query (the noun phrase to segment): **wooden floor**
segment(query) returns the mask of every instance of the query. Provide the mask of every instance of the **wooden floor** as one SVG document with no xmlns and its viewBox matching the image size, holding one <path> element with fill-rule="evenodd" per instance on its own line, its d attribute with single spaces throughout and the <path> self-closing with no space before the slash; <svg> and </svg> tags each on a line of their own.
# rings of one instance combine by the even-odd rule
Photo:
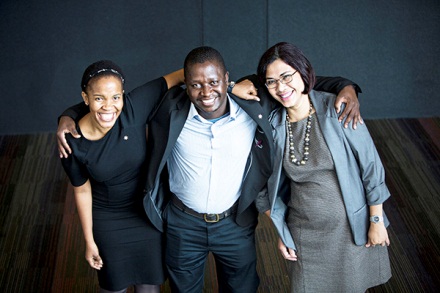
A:
<svg viewBox="0 0 440 293">
<path fill-rule="evenodd" d="M 56 156 L 54 135 L 50 133 L 28 135 L 0 136 L 0 292 L 97 292 L 97 282 L 95 273 L 84 260 L 84 243 L 72 195 L 72 190 Z M 389 249 L 393 275 L 392 279 L 386 284 L 369 290 L 369 292 L 440 292 L 440 118 L 414 119 L 372 120 L 367 123 L 386 169 L 387 183 L 392 195 L 384 207 L 391 222 L 389 232 L 392 244 Z M 288 292 L 288 264 L 280 256 L 276 248 L 276 235 L 269 221 L 261 216 L 256 235 L 258 258 L 258 269 L 261 280 L 259 292 Z M 215 268 L 210 257 L 206 270 L 204 292 L 216 292 Z M 167 283 L 162 287 L 162 292 L 170 292 Z"/>
</svg>

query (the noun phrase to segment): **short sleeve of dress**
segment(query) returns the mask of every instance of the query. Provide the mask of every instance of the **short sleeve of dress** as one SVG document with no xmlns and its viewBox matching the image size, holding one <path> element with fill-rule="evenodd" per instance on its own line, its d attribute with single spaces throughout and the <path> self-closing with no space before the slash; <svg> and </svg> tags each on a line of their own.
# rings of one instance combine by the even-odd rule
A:
<svg viewBox="0 0 440 293">
<path fill-rule="evenodd" d="M 76 187 L 80 186 L 87 182 L 89 178 L 89 174 L 85 165 L 85 164 L 81 163 L 76 156 L 74 152 L 67 157 L 69 158 L 62 158 L 61 161 L 63 167 L 70 180 L 72 185 Z M 70 145 L 73 143 L 71 138 L 71 140 L 68 140 L 68 141 Z"/>
</svg>

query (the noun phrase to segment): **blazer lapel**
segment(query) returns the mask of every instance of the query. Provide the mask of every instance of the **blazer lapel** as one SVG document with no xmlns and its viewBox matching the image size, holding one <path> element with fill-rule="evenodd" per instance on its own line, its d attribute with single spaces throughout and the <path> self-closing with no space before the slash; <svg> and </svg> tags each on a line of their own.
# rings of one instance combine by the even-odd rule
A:
<svg viewBox="0 0 440 293">
<path fill-rule="evenodd" d="M 176 99 L 176 103 L 174 109 L 171 110 L 169 116 L 167 128 L 168 128 L 168 139 L 166 145 L 160 165 L 160 170 L 165 165 L 166 161 L 174 147 L 181 132 L 184 126 L 189 112 L 190 106 L 190 101 L 186 93 L 187 92 L 181 92 Z"/>
<path fill-rule="evenodd" d="M 266 136 L 271 137 L 272 135 L 270 126 L 268 122 L 268 119 L 263 109 L 259 103 L 254 101 L 249 101 L 241 99 L 231 94 L 229 94 L 232 99 L 255 121 L 258 125 L 260 131 L 264 132 Z"/>
</svg>

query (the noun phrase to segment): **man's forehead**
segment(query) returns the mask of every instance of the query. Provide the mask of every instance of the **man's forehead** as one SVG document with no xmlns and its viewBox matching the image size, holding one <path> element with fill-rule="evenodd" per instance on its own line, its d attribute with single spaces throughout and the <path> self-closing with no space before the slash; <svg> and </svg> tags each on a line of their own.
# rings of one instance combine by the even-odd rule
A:
<svg viewBox="0 0 440 293">
<path fill-rule="evenodd" d="M 188 77 L 193 78 L 197 78 L 201 77 L 208 78 L 218 78 L 219 76 L 223 77 L 225 74 L 222 67 L 217 64 L 219 63 L 207 61 L 203 63 L 197 63 L 193 64 L 190 66 L 188 66 L 187 71 Z"/>
</svg>

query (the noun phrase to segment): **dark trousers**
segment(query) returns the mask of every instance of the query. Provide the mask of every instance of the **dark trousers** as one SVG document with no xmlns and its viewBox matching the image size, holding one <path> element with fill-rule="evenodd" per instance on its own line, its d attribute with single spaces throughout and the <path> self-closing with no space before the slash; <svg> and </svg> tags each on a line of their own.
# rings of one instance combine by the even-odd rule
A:
<svg viewBox="0 0 440 293">
<path fill-rule="evenodd" d="M 244 227 L 238 226 L 234 220 L 235 215 L 230 216 L 215 223 L 207 223 L 202 219 L 189 215 L 175 207 L 171 202 L 167 208 L 165 217 L 167 222 L 166 239 L 166 263 L 169 274 L 172 292 L 199 293 L 203 291 L 204 270 L 208 253 L 212 252 L 216 264 L 219 292 L 232 292 L 249 293 L 256 292 L 259 284 L 259 278 L 257 274 L 256 267 L 255 225 Z"/>
</svg>

